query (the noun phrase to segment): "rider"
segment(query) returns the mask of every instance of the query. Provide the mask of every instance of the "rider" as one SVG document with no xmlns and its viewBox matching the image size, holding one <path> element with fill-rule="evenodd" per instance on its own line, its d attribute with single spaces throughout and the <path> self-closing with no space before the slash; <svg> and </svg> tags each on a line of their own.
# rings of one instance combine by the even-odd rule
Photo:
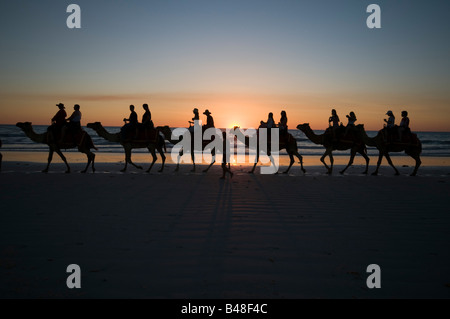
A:
<svg viewBox="0 0 450 319">
<path fill-rule="evenodd" d="M 52 124 L 47 129 L 47 131 L 53 135 L 53 137 L 54 137 L 60 133 L 62 128 L 66 122 L 66 118 L 67 114 L 65 111 L 65 107 L 63 103 L 56 104 L 57 107 L 58 105 L 59 110 L 51 120 Z"/>
<path fill-rule="evenodd" d="M 288 119 L 287 118 L 286 111 L 283 110 L 281 113 L 281 116 L 280 121 L 278 124 L 280 136 L 283 136 L 287 134 L 288 132 L 288 128 L 287 123 Z"/>
<path fill-rule="evenodd" d="M 189 129 L 189 130 L 192 134 L 194 131 L 195 126 L 200 125 L 199 123 L 200 119 L 199 114 L 199 110 L 196 108 L 193 109 L 194 117 L 193 116 L 192 121 L 189 121 L 190 126 Z"/>
<path fill-rule="evenodd" d="M 403 133 L 406 132 L 408 133 L 410 130 L 409 125 L 410 121 L 408 117 L 408 112 L 406 111 L 402 111 L 401 116 L 402 114 L 402 119 L 399 126 L 398 131 L 399 136 L 398 141 L 401 141 Z"/>
<path fill-rule="evenodd" d="M 335 140 L 337 139 L 336 134 L 336 132 L 340 126 L 339 125 L 340 120 L 335 109 L 332 109 L 332 114 L 330 118 L 329 116 L 329 125 L 331 126 L 331 130 L 333 135 L 333 140 Z"/>
<path fill-rule="evenodd" d="M 142 117 L 142 125 L 144 129 L 153 129 L 154 127 L 153 120 L 152 122 L 151 116 L 151 112 L 150 112 L 148 104 L 143 104 L 143 108 L 145 111 Z"/>
<path fill-rule="evenodd" d="M 392 132 L 395 127 L 395 117 L 392 111 L 389 110 L 386 114 L 387 115 L 390 117 L 386 120 L 385 118 L 384 120 L 387 124 L 385 125 L 385 129 L 386 127 L 384 138 L 385 136 L 385 141 L 387 140 L 388 136 L 392 136 Z"/>
<path fill-rule="evenodd" d="M 268 119 L 267 122 L 262 121 L 261 120 L 260 125 L 261 123 L 260 128 L 266 128 L 271 129 L 269 128 L 274 128 L 276 127 L 275 124 L 273 117 L 273 113 L 271 111 L 268 115 Z"/>
<path fill-rule="evenodd" d="M 82 115 L 80 111 L 80 107 L 77 103 L 74 106 L 74 111 L 71 116 L 66 120 L 69 122 L 66 122 L 62 129 L 61 137 L 60 139 L 60 143 L 62 143 L 63 142 L 67 131 L 68 131 L 73 134 L 74 133 L 81 129 L 81 119 Z"/>
<path fill-rule="evenodd" d="M 348 120 L 347 127 L 346 125 L 345 135 L 347 135 L 349 131 L 353 129 L 355 127 L 355 123 L 357 119 L 355 114 L 354 112 L 350 112 L 348 116 L 347 114 L 346 116 Z"/>
<path fill-rule="evenodd" d="M 130 105 L 130 107 L 129 107 L 131 112 L 129 117 L 128 119 L 124 118 L 123 120 L 125 123 L 125 124 L 121 129 L 121 133 L 122 139 L 126 139 L 129 132 L 136 131 L 138 120 L 137 113 L 133 110 L 135 109 L 134 105 Z"/>
<path fill-rule="evenodd" d="M 207 109 L 202 113 L 207 116 L 207 121 L 206 125 L 203 125 L 203 129 L 205 130 L 209 128 L 214 128 L 214 120 L 212 116 L 211 117 L 211 112 Z"/>
</svg>

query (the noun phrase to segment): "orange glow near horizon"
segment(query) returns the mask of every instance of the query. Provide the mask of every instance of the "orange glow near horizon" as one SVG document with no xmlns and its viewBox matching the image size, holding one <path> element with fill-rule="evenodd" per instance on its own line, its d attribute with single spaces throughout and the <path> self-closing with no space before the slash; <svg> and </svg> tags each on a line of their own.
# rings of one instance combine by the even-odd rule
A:
<svg viewBox="0 0 450 319">
<path fill-rule="evenodd" d="M 415 131 L 450 131 L 450 115 L 446 111 L 447 101 L 434 101 L 434 106 L 425 99 L 410 98 L 401 103 L 397 102 L 402 98 L 374 98 L 373 103 L 366 103 L 371 97 L 355 97 L 351 99 L 344 99 L 340 96 L 326 96 L 318 98 L 312 95 L 254 94 L 205 94 L 161 93 L 157 94 L 86 96 L 56 96 L 46 95 L 28 96 L 2 96 L 0 107 L 1 113 L 0 124 L 13 124 L 24 121 L 45 125 L 50 124 L 50 120 L 57 111 L 56 103 L 64 102 L 68 116 L 73 112 L 73 104 L 80 104 L 83 116 L 82 125 L 97 121 L 106 126 L 122 126 L 124 118 L 129 116 L 129 105 L 134 104 L 140 121 L 143 113 L 142 104 L 148 103 L 152 114 L 152 118 L 156 126 L 168 125 L 172 127 L 186 127 L 193 116 L 192 109 L 198 107 L 201 121 L 206 122 L 206 116 L 202 114 L 206 108 L 210 111 L 218 128 L 231 128 L 236 125 L 243 128 L 258 127 L 261 120 L 266 121 L 269 112 L 273 112 L 276 124 L 279 120 L 281 111 L 286 110 L 288 117 L 288 127 L 294 130 L 298 124 L 309 123 L 313 129 L 321 130 L 327 127 L 332 108 L 336 109 L 342 122 L 347 125 L 346 114 L 353 110 L 357 117 L 357 124 L 364 124 L 367 130 L 377 130 L 383 127 L 386 110 L 391 109 L 396 116 L 396 123 L 400 122 L 402 109 L 408 110 L 411 121 L 411 128 Z M 425 109 L 422 105 L 429 105 Z"/>
</svg>

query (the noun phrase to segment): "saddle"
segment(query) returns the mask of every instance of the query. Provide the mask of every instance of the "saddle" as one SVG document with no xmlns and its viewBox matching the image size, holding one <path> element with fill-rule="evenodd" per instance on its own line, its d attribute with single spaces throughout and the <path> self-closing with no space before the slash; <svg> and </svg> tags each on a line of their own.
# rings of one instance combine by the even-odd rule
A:
<svg viewBox="0 0 450 319">
<path fill-rule="evenodd" d="M 149 128 L 140 126 L 133 130 L 129 130 L 125 135 L 126 140 L 135 141 L 156 142 L 158 137 L 158 130 L 154 128 Z"/>
<path fill-rule="evenodd" d="M 62 130 L 49 130 L 47 137 L 47 141 L 50 143 L 57 143 L 62 148 L 70 148 L 78 146 L 82 143 L 87 133 L 87 132 L 80 128 L 76 130 L 67 130 L 64 137 L 62 141 L 61 140 L 62 134 Z"/>
<path fill-rule="evenodd" d="M 337 143 L 341 142 L 342 143 L 356 143 L 360 142 L 360 140 L 357 135 L 355 129 L 349 128 L 348 132 L 346 127 L 342 125 L 341 124 L 338 128 L 337 127 L 333 133 L 333 127 L 329 127 L 326 129 L 324 134 L 326 138 L 330 139 L 332 142 Z M 347 130 L 347 135 L 346 133 Z"/>
<path fill-rule="evenodd" d="M 419 141 L 416 134 L 412 133 L 410 129 L 408 127 L 404 132 L 403 130 L 402 136 L 400 141 L 399 128 L 397 125 L 393 128 L 383 128 L 380 132 L 382 133 L 387 144 L 410 144 L 414 145 L 419 143 Z"/>
</svg>

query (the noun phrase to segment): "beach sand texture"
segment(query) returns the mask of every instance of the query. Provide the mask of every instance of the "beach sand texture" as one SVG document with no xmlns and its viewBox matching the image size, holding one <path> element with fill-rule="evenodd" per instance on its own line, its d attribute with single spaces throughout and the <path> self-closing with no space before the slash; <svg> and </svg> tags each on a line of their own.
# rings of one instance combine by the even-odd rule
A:
<svg viewBox="0 0 450 319">
<path fill-rule="evenodd" d="M 423 167 L 416 178 L 408 176 L 412 169 L 399 167 L 402 176 L 394 176 L 392 168 L 383 166 L 378 177 L 360 175 L 361 165 L 350 168 L 347 175 L 325 176 L 323 166 L 308 166 L 306 175 L 302 174 L 298 166 L 294 166 L 289 175 L 249 175 L 245 166 L 233 166 L 234 179 L 219 180 L 221 168 L 215 164 L 208 174 L 189 172 L 190 166 L 184 165 L 177 174 L 171 164 L 164 173 L 146 174 L 134 169 L 120 174 L 121 163 L 97 163 L 97 173 L 80 174 L 75 172 L 84 168 L 84 163 L 72 164 L 73 174 L 64 174 L 63 164 L 52 164 L 50 174 L 40 173 L 43 163 L 24 163 L 4 162 L 0 180 L 0 298 L 446 298 L 450 297 L 450 216 L 448 212 L 450 188 L 449 167 Z M 66 269 L 69 264 L 78 264 L 81 268 L 81 289 L 68 290 Z M 381 289 L 368 289 L 366 267 L 377 263 L 381 268 Z"/>
</svg>

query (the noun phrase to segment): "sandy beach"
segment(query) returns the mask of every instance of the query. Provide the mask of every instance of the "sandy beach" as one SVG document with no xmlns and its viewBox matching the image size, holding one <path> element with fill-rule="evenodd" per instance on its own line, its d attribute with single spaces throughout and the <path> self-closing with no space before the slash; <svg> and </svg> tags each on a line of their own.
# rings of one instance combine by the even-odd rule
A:
<svg viewBox="0 0 450 319">
<path fill-rule="evenodd" d="M 0 298 L 254 298 L 450 298 L 449 214 L 450 170 L 449 166 L 426 166 L 421 168 L 417 177 L 409 177 L 412 167 L 398 167 L 402 175 L 394 176 L 391 167 L 382 166 L 378 177 L 361 175 L 362 165 L 355 165 L 344 175 L 327 176 L 323 167 L 309 164 L 304 175 L 296 165 L 288 175 L 247 175 L 248 166 L 233 166 L 234 178 L 220 181 L 221 169 L 217 164 L 206 174 L 200 172 L 190 173 L 190 166 L 183 165 L 178 173 L 170 163 L 164 172 L 147 174 L 133 168 L 120 174 L 121 163 L 97 163 L 97 173 L 79 174 L 85 164 L 73 163 L 73 174 L 64 174 L 63 164 L 55 163 L 48 174 L 41 173 L 44 163 L 4 161 L 0 176 Z M 375 263 L 381 267 L 381 289 L 368 289 L 366 267 Z M 68 289 L 66 267 L 77 263 L 81 269 L 81 289 Z"/>
</svg>

